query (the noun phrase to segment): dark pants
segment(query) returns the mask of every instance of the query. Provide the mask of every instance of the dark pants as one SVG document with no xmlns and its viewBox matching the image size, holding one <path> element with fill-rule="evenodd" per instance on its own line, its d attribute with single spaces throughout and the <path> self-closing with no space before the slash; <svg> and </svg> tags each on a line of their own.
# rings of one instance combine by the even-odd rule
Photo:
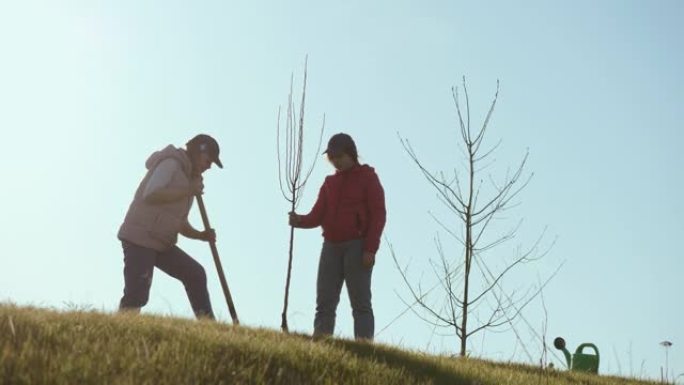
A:
<svg viewBox="0 0 684 385">
<path fill-rule="evenodd" d="M 363 240 L 354 240 L 349 242 L 335 243 L 325 242 L 321 254 L 319 265 L 317 281 L 317 304 L 314 325 L 314 336 L 319 337 L 333 334 L 335 325 L 336 311 L 339 302 L 342 285 L 346 283 L 354 320 L 354 334 L 356 339 L 363 339 L 372 340 L 374 336 L 374 316 L 371 301 L 371 284 L 372 268 L 366 268 L 363 264 Z"/>
<path fill-rule="evenodd" d="M 196 261 L 182 250 L 176 246 L 164 252 L 160 252 L 124 241 L 122 241 L 124 256 L 124 275 L 125 283 L 124 294 L 120 302 L 119 310 L 138 310 L 148 302 L 153 275 L 153 271 L 155 266 L 167 274 L 181 281 L 184 285 L 192 308 L 196 316 L 213 319 L 214 317 L 207 288 L 207 278 L 203 267 Z"/>
</svg>

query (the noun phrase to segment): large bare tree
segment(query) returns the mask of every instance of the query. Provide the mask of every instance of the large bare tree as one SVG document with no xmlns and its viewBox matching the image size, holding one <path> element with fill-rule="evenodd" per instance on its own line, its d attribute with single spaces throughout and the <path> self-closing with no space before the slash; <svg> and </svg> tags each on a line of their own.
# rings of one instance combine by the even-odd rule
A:
<svg viewBox="0 0 684 385">
<path fill-rule="evenodd" d="M 541 291 L 555 274 L 537 286 L 532 286 L 521 295 L 503 289 L 504 277 L 524 264 L 541 258 L 548 253 L 553 243 L 547 248 L 542 249 L 545 230 L 528 249 L 517 248 L 513 255 L 507 255 L 498 247 L 515 238 L 523 221 L 519 221 L 510 230 L 492 237 L 492 224 L 506 212 L 517 205 L 514 200 L 529 183 L 534 174 L 524 175 L 529 153 L 527 151 L 515 168 L 498 181 L 490 175 L 486 179 L 481 176 L 484 170 L 491 166 L 490 158 L 502 141 L 488 148 L 484 146 L 488 126 L 498 99 L 499 89 L 498 80 L 495 94 L 482 125 L 476 129 L 471 128 L 470 106 L 466 81 L 463 77 L 463 93 L 465 97 L 465 114 L 459 100 L 459 90 L 453 86 L 452 94 L 458 115 L 458 134 L 465 158 L 465 172 L 454 169 L 453 173 L 431 172 L 422 162 L 408 140 L 400 137 L 403 147 L 430 185 L 436 190 L 441 201 L 455 218 L 445 221 L 432 214 L 433 219 L 461 245 L 452 251 L 446 251 L 439 235 L 435 240 L 439 259 L 429 261 L 438 283 L 427 290 L 422 290 L 422 282 L 412 283 L 408 275 L 408 267 L 401 268 L 392 244 L 390 249 L 397 267 L 413 299 L 412 303 L 405 302 L 422 319 L 435 327 L 445 328 L 458 337 L 460 344 L 458 351 L 461 356 L 467 355 L 467 342 L 470 337 L 485 330 L 508 326 L 513 327 L 513 321 L 522 311 Z M 496 268 L 491 266 L 493 261 L 503 266 Z M 483 309 L 488 303 L 489 309 Z"/>
<path fill-rule="evenodd" d="M 308 57 L 305 63 L 301 101 L 298 115 L 294 104 L 293 93 L 294 74 L 292 75 L 285 119 L 284 136 L 281 127 L 281 108 L 278 112 L 277 135 L 277 153 L 280 188 L 284 198 L 290 205 L 291 212 L 294 212 L 299 204 L 306 185 L 314 168 L 320 152 L 325 123 L 325 116 L 324 116 L 318 140 L 318 144 L 313 161 L 308 171 L 303 173 L 304 151 L 304 123 L 307 77 L 307 69 Z M 294 244 L 294 227 L 291 227 L 290 232 L 288 261 L 283 310 L 281 316 L 281 329 L 286 332 L 290 331 L 287 320 Z"/>
</svg>

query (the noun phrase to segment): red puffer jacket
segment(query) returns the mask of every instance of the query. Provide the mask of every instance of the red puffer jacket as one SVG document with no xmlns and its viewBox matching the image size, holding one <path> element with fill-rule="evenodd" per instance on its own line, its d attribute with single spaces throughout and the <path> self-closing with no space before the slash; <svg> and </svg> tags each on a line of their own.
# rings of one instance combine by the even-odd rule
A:
<svg viewBox="0 0 684 385">
<path fill-rule="evenodd" d="M 386 222 L 386 212 L 383 188 L 373 168 L 367 165 L 357 165 L 348 170 L 338 171 L 333 175 L 327 176 L 321 188 L 317 201 L 309 214 L 301 217 L 301 221 L 298 227 L 305 228 L 311 228 L 322 226 L 324 239 L 331 242 L 342 242 L 357 239 L 364 239 L 364 251 L 376 253 L 380 244 L 380 238 Z"/>
</svg>

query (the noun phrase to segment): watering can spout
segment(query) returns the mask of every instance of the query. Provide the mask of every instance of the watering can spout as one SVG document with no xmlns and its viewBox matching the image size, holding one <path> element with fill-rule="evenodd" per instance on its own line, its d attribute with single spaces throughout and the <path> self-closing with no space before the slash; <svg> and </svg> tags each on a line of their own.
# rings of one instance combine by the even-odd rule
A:
<svg viewBox="0 0 684 385">
<path fill-rule="evenodd" d="M 554 341 L 554 347 L 559 350 L 561 350 L 564 354 L 566 360 L 566 364 L 568 369 L 571 369 L 572 365 L 572 360 L 570 352 L 566 349 L 566 344 L 565 340 L 561 337 L 557 337 Z"/>
</svg>

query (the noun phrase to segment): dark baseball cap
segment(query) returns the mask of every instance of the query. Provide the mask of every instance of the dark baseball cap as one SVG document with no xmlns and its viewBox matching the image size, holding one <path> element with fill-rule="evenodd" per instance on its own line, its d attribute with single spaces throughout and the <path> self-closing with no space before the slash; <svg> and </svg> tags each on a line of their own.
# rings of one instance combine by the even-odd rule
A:
<svg viewBox="0 0 684 385">
<path fill-rule="evenodd" d="M 356 146 L 354 141 L 350 135 L 343 133 L 339 133 L 334 135 L 330 139 L 326 151 L 322 154 L 328 154 L 334 156 L 338 155 L 342 153 L 356 152 Z"/>
<path fill-rule="evenodd" d="M 219 168 L 223 168 L 222 162 L 220 161 L 219 156 L 220 150 L 218 142 L 212 137 L 208 135 L 204 134 L 199 134 L 186 143 L 188 149 L 192 148 L 196 148 L 199 152 L 203 152 L 208 154 L 210 158 Z"/>
</svg>

